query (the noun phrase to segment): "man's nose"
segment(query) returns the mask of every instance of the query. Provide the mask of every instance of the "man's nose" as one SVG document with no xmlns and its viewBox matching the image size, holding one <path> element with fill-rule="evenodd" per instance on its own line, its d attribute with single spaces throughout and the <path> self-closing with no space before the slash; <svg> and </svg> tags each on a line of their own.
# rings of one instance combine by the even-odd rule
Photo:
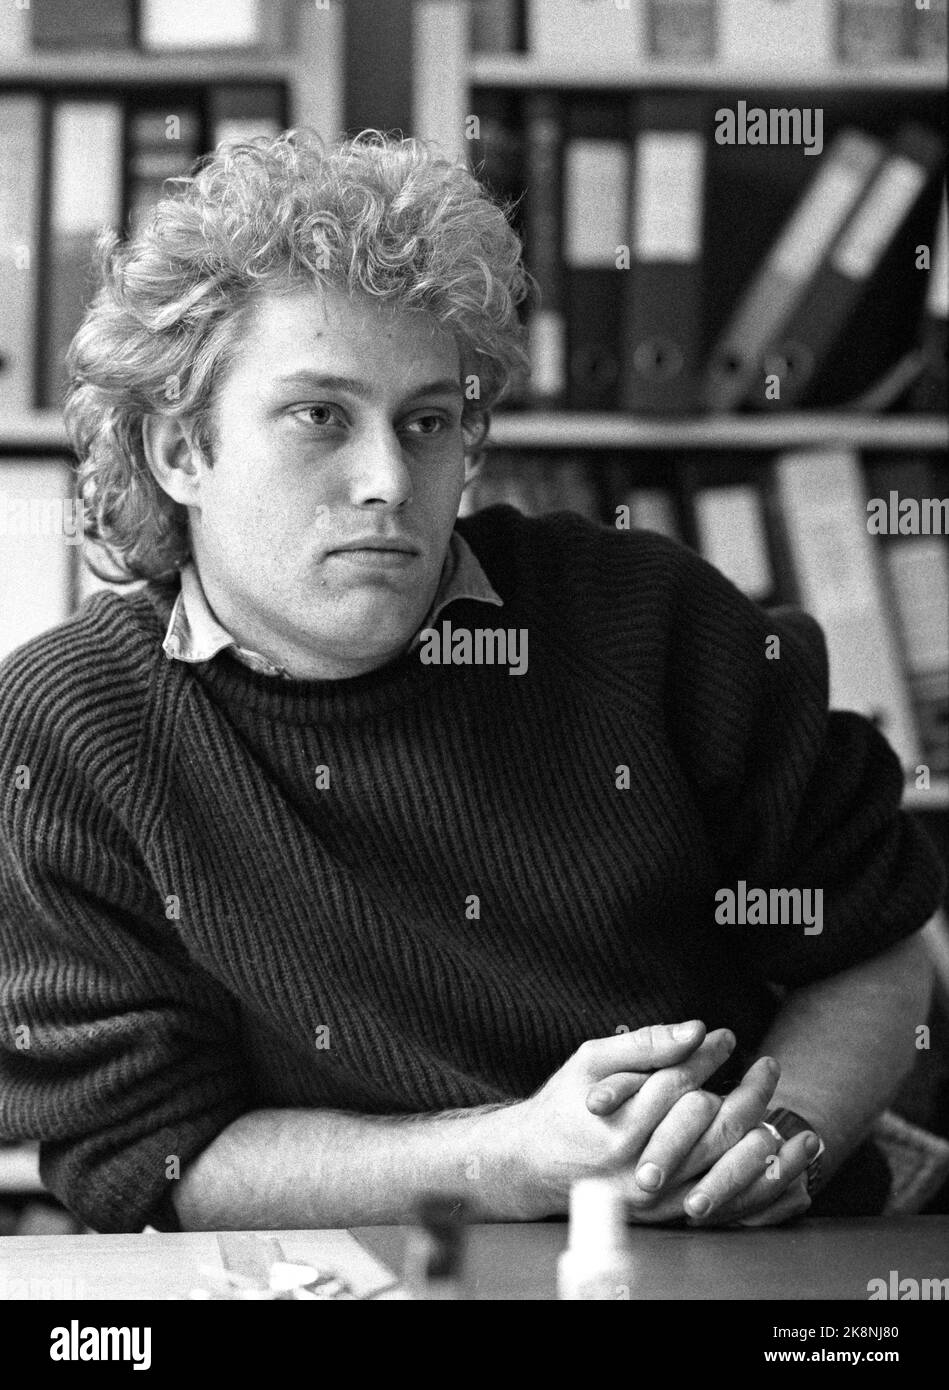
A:
<svg viewBox="0 0 949 1390">
<path fill-rule="evenodd" d="M 354 449 L 350 475 L 351 502 L 355 505 L 365 505 L 371 502 L 381 502 L 395 507 L 410 498 L 412 488 L 411 474 L 407 466 L 402 442 L 396 430 L 390 425 L 377 424 L 368 428 Z"/>
</svg>

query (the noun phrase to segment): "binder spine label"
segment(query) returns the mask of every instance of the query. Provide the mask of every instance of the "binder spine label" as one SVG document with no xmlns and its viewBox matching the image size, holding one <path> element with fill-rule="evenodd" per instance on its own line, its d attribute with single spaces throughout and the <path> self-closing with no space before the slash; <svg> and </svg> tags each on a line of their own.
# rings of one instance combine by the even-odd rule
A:
<svg viewBox="0 0 949 1390">
<path fill-rule="evenodd" d="M 903 54 L 905 29 L 904 0 L 839 0 L 838 21 L 838 47 L 840 59 L 846 63 L 857 63 L 892 60 Z"/>
<path fill-rule="evenodd" d="M 625 242 L 625 190 L 628 164 L 626 147 L 622 142 L 597 139 L 576 139 L 567 144 L 565 160 L 565 210 L 564 251 L 567 264 L 576 268 L 616 268 L 617 249 Z"/>
<path fill-rule="evenodd" d="M 925 63 L 945 63 L 947 54 L 947 7 L 946 0 L 930 0 L 928 7 L 924 8 L 916 6 L 913 13 L 914 28 L 913 45 L 915 55 Z"/>
<path fill-rule="evenodd" d="M 949 319 L 949 206 L 945 192 L 941 204 L 934 245 L 932 251 L 929 274 L 929 282 L 926 299 L 926 307 L 928 314 L 937 319 Z"/>
<path fill-rule="evenodd" d="M 709 60 L 715 56 L 716 44 L 716 0 L 649 0 L 647 19 L 647 51 L 651 57 L 683 62 Z"/>
<path fill-rule="evenodd" d="M 919 165 L 905 158 L 895 157 L 890 160 L 854 217 L 831 258 L 833 267 L 847 277 L 858 280 L 869 277 L 896 230 L 925 185 L 926 173 Z"/>
<path fill-rule="evenodd" d="M 633 257 L 639 262 L 692 262 L 700 257 L 702 245 L 703 184 L 705 151 L 703 137 L 687 132 L 647 132 L 641 134 L 637 143 L 633 225 Z"/>
<path fill-rule="evenodd" d="M 771 260 L 772 268 L 782 276 L 797 282 L 807 280 L 816 270 L 830 242 L 834 238 L 855 204 L 864 184 L 865 174 L 863 169 L 850 164 L 841 163 L 826 166 L 815 181 L 810 194 L 806 196 L 773 250 Z"/>
<path fill-rule="evenodd" d="M 529 353 L 531 365 L 531 386 L 535 394 L 542 397 L 558 397 L 564 390 L 566 385 L 564 365 L 566 360 L 566 341 L 564 317 L 560 311 L 541 308 L 532 315 L 529 325 Z"/>
</svg>

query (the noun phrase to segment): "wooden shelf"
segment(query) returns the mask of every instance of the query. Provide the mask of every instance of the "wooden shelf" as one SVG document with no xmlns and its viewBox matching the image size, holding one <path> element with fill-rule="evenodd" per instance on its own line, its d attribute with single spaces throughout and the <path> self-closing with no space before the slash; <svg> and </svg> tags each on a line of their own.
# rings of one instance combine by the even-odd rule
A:
<svg viewBox="0 0 949 1390">
<path fill-rule="evenodd" d="M 60 412 L 54 409 L 33 411 L 0 419 L 0 448 L 5 452 L 12 452 L 19 449 L 30 450 L 48 450 L 52 452 L 68 451 L 69 446 L 65 428 Z"/>
<path fill-rule="evenodd" d="M 468 79 L 474 87 L 543 88 L 583 88 L 613 90 L 668 87 L 713 91 L 740 88 L 744 90 L 824 90 L 828 89 L 920 92 L 945 90 L 948 69 L 936 65 L 904 62 L 868 70 L 860 67 L 796 68 L 792 65 L 782 69 L 722 68 L 712 63 L 706 65 L 620 64 L 608 66 L 601 61 L 540 61 L 528 55 L 476 55 L 468 64 Z"/>
<path fill-rule="evenodd" d="M 286 79 L 293 74 L 294 62 L 292 55 L 272 51 L 250 50 L 239 52 L 229 49 L 213 53 L 150 54 L 122 51 L 111 53 L 95 50 L 45 54 L 31 53 L 24 57 L 0 59 L 0 84 L 45 86 L 102 85 L 135 86 L 146 84 L 179 85 L 213 83 L 245 79 L 251 81 Z"/>
<path fill-rule="evenodd" d="M 905 809 L 913 811 L 942 811 L 949 810 L 949 778 L 935 778 L 928 790 L 918 790 L 912 782 L 907 784 L 903 804 Z"/>
<path fill-rule="evenodd" d="M 489 444 L 499 448 L 644 449 L 780 449 L 837 445 L 858 448 L 882 448 L 900 450 L 939 450 L 949 447 L 949 420 L 941 416 L 870 416 L 841 413 L 791 413 L 780 416 L 714 416 L 683 419 L 656 419 L 614 414 L 538 412 L 498 414 L 492 421 Z"/>
<path fill-rule="evenodd" d="M 39 1174 L 37 1144 L 24 1144 L 8 1147 L 0 1146 L 0 1196 L 7 1194 L 40 1193 L 44 1190 Z"/>
<path fill-rule="evenodd" d="M 728 416 L 681 419 L 654 419 L 617 414 L 536 411 L 500 414 L 492 420 L 489 447 L 503 448 L 640 449 L 780 449 L 840 445 L 855 448 L 934 451 L 949 448 L 949 419 L 941 416 L 868 416 L 840 413 L 791 413 L 781 416 Z M 0 421 L 0 453 L 14 453 L 18 450 L 60 452 L 69 451 L 65 429 L 58 411 L 45 409 Z"/>
</svg>

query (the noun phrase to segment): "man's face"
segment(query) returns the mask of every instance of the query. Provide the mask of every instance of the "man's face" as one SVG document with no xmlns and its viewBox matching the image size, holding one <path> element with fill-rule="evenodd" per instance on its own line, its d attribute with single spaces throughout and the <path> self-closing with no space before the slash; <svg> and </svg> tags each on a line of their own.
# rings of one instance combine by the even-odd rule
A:
<svg viewBox="0 0 949 1390">
<path fill-rule="evenodd" d="M 460 362 L 456 343 L 424 315 L 386 309 L 366 297 L 303 288 L 288 295 L 263 298 L 216 398 L 217 439 L 211 468 L 198 461 L 190 519 L 194 555 L 205 591 L 217 617 L 241 646 L 259 650 L 300 678 L 340 678 L 372 669 L 397 656 L 413 638 L 434 597 L 464 485 Z"/>
</svg>

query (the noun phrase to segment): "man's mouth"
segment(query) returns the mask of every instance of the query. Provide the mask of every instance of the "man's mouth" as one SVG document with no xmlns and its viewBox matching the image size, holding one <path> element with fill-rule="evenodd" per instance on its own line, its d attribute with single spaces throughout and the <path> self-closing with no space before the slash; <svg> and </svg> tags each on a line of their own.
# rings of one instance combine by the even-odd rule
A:
<svg viewBox="0 0 949 1390">
<path fill-rule="evenodd" d="M 326 552 L 326 556 L 350 564 L 366 567 L 393 569 L 405 567 L 420 557 L 419 547 L 407 538 L 370 536 L 358 538 Z"/>
<path fill-rule="evenodd" d="M 333 548 L 326 553 L 333 554 L 360 551 L 388 551 L 415 555 L 419 553 L 419 547 L 407 538 L 399 537 L 385 537 L 374 536 L 358 538 Z"/>
</svg>

